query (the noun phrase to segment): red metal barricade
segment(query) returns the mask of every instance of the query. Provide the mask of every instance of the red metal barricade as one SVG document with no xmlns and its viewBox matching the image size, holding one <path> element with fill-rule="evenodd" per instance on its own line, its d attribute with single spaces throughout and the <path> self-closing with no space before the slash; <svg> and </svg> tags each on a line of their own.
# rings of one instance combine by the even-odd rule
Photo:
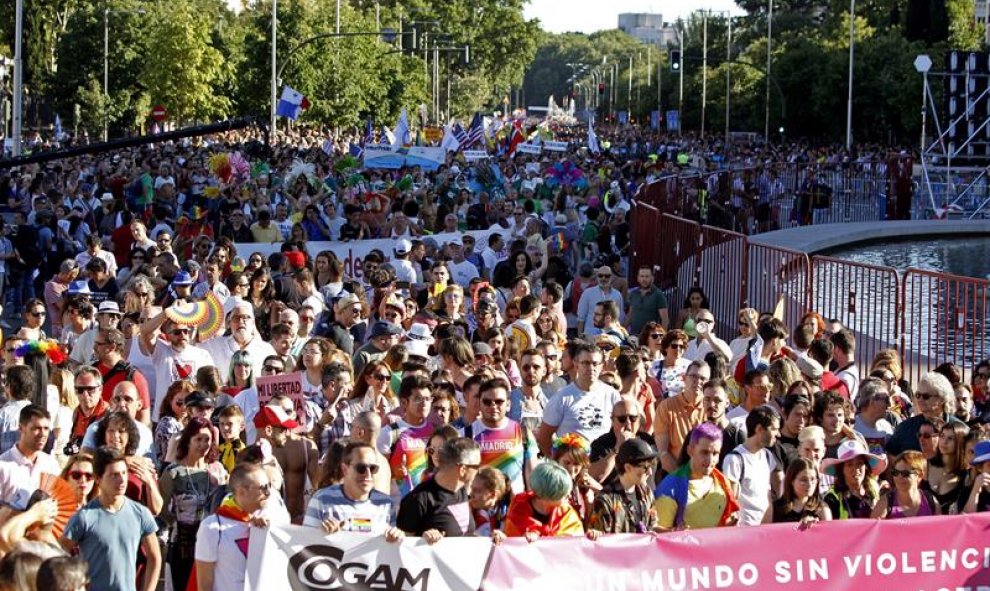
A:
<svg viewBox="0 0 990 591">
<path fill-rule="evenodd" d="M 783 309 L 782 321 L 790 328 L 796 326 L 809 308 L 812 270 L 807 253 L 750 242 L 748 250 L 746 299 L 744 304 L 761 312 L 773 312 L 779 304 Z"/>
<path fill-rule="evenodd" d="M 656 235 L 656 229 L 660 224 L 660 213 L 655 207 L 639 201 L 630 213 L 629 217 L 631 228 L 631 245 L 630 262 L 628 272 L 628 278 L 631 286 L 635 283 L 636 274 L 639 267 L 645 265 L 653 266 L 656 273 L 659 259 L 659 242 Z"/>
<path fill-rule="evenodd" d="M 894 268 L 864 264 L 822 256 L 814 256 L 812 260 L 813 270 L 812 296 L 810 308 L 828 319 L 835 319 L 856 333 L 856 351 L 855 355 L 862 378 L 868 375 L 870 363 L 878 350 L 898 347 L 901 290 L 898 272 Z"/>
<path fill-rule="evenodd" d="M 672 296 L 674 300 L 671 304 L 671 314 L 678 307 L 688 288 L 697 284 L 698 266 L 697 255 L 699 251 L 700 225 L 695 222 L 669 214 L 663 214 L 660 218 L 660 223 L 653 231 L 653 238 L 657 245 L 657 256 L 655 265 L 660 265 L 656 283 L 663 289 L 674 287 L 679 288 Z"/>
<path fill-rule="evenodd" d="M 702 288 L 708 297 L 711 310 L 716 320 L 716 335 L 729 342 L 736 336 L 738 311 L 746 293 L 748 241 L 745 235 L 709 226 L 702 226 L 697 263 L 698 271 L 696 284 Z"/>
<path fill-rule="evenodd" d="M 903 307 L 901 330 L 901 346 L 905 376 L 914 382 L 922 374 L 945 362 L 952 362 L 964 369 L 969 369 L 988 356 L 987 343 L 988 320 L 987 313 L 989 281 L 911 268 L 905 272 L 901 300 Z"/>
</svg>

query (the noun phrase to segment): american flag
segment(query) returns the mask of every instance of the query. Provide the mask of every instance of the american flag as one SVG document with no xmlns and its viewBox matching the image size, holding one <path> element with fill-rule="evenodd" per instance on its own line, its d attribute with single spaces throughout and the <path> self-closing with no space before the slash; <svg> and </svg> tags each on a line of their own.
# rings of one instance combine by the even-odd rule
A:
<svg viewBox="0 0 990 591">
<path fill-rule="evenodd" d="M 484 136 L 484 131 L 482 119 L 480 113 L 476 113 L 473 118 L 467 134 L 467 139 L 466 143 L 462 143 L 462 148 L 469 148 L 482 141 Z"/>
<path fill-rule="evenodd" d="M 469 138 L 467 133 L 459 123 L 456 123 L 453 127 L 451 132 L 453 136 L 457 141 L 459 146 L 466 147 Z"/>
</svg>

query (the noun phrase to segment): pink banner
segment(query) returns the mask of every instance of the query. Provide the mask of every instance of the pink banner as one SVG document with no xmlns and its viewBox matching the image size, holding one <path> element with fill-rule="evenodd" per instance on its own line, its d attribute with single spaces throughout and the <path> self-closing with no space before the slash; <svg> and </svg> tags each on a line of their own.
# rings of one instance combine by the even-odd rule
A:
<svg viewBox="0 0 990 591">
<path fill-rule="evenodd" d="M 487 591 L 553 590 L 584 591 L 681 591 L 687 589 L 744 589 L 766 591 L 824 590 L 833 591 L 990 591 L 990 513 L 967 516 L 916 518 L 893 521 L 856 520 L 822 523 L 802 532 L 789 523 L 750 528 L 727 528 L 686 531 L 656 536 L 632 535 L 606 536 L 594 542 L 581 538 L 553 538 L 530 544 L 516 537 L 495 548 L 482 590 Z"/>
</svg>

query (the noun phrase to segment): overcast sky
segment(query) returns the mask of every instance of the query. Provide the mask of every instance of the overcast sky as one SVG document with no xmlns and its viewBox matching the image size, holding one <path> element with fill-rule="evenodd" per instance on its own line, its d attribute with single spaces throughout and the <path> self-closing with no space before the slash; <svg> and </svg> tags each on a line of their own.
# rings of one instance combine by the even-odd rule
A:
<svg viewBox="0 0 990 591">
<path fill-rule="evenodd" d="M 661 13 L 665 21 L 672 22 L 680 16 L 686 16 L 695 10 L 708 9 L 715 11 L 730 10 L 736 15 L 744 12 L 731 0 L 668 0 L 664 2 L 653 0 L 530 0 L 524 11 L 527 18 L 539 18 L 545 30 L 555 33 L 574 31 L 590 33 L 600 30 L 617 28 L 619 13 Z"/>
</svg>

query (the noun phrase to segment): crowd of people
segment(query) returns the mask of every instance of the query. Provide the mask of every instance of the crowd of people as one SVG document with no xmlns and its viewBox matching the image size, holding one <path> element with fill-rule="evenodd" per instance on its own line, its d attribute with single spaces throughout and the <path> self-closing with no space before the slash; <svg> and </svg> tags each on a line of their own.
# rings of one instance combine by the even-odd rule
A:
<svg viewBox="0 0 990 591">
<path fill-rule="evenodd" d="M 455 156 L 436 172 L 362 170 L 341 141 L 328 155 L 315 132 L 303 131 L 268 151 L 242 133 L 82 157 L 0 173 L 0 191 L 15 221 L 0 240 L 0 272 L 6 307 L 0 418 L 0 590 L 155 590 L 164 575 L 169 589 L 226 590 L 244 587 L 249 529 L 285 524 L 382 536 L 390 543 L 415 535 L 432 544 L 453 537 L 526 538 L 668 532 L 683 529 L 863 518 L 892 518 L 984 511 L 990 504 L 990 435 L 984 428 L 990 360 L 972 369 L 971 384 L 950 364 L 909 383 L 896 350 L 857 360 L 854 333 L 812 312 L 793 328 L 764 311 L 740 309 L 736 339 L 723 341 L 704 291 L 691 287 L 683 304 L 656 285 L 653 267 L 628 269 L 629 211 L 639 186 L 680 165 L 689 142 L 636 130 L 602 131 L 605 149 L 467 163 Z M 392 238 L 356 263 L 313 242 Z M 222 329 L 214 335 L 192 314 L 210 300 L 222 306 Z M 300 394 L 271 393 L 260 385 L 296 373 Z M 252 247 L 276 244 L 267 256 Z"/>
</svg>

